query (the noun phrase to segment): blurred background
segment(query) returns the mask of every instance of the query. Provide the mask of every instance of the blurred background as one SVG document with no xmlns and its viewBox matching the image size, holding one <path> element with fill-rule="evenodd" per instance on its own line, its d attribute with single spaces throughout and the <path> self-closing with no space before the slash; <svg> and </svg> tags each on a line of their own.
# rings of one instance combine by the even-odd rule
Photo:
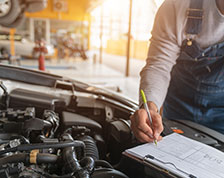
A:
<svg viewBox="0 0 224 178">
<path fill-rule="evenodd" d="M 139 73 L 144 64 L 147 56 L 147 52 L 155 15 L 163 0 L 22 0 L 0 0 L 0 62 L 30 68 L 37 70 L 43 70 L 47 72 L 63 75 L 90 83 L 96 85 L 100 85 L 119 92 L 122 92 L 137 101 L 138 93 Z"/>
</svg>

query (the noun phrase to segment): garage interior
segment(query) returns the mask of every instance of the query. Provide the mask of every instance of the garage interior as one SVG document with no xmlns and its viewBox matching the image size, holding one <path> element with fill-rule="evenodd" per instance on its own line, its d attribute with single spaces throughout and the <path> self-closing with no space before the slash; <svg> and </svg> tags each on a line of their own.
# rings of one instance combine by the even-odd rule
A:
<svg viewBox="0 0 224 178">
<path fill-rule="evenodd" d="M 48 0 L 47 5 L 43 10 L 35 12 L 27 12 L 25 9 L 23 21 L 17 26 L 13 28 L 8 28 L 4 26 L 0 27 L 1 36 L 0 45 L 1 55 L 9 54 L 12 65 L 19 65 L 24 67 L 38 70 L 38 66 L 39 51 L 34 53 L 35 41 L 43 40 L 48 49 L 48 54 L 45 54 L 44 69 L 47 72 L 54 73 L 108 88 L 121 93 L 137 101 L 138 101 L 138 94 L 139 72 L 144 65 L 147 54 L 148 43 L 155 13 L 162 1 L 154 0 L 146 0 L 139 2 L 135 0 L 112 1 L 113 0 Z M 7 63 L 10 61 L 1 59 L 1 63 Z M 82 54 L 75 47 L 84 50 Z M 138 16 L 142 16 L 140 21 Z"/>
<path fill-rule="evenodd" d="M 224 178 L 224 89 L 223 71 L 224 67 L 224 42 L 212 45 L 205 49 L 201 46 L 205 40 L 199 31 L 203 27 L 205 37 L 221 39 L 217 34 L 223 30 L 223 23 L 218 25 L 218 31 L 211 35 L 207 35 L 207 31 L 212 32 L 204 26 L 219 21 L 213 20 L 213 16 L 224 20 L 224 0 L 190 0 L 186 1 L 176 0 L 0 0 L 0 178 Z M 208 9 L 215 8 L 216 13 L 200 6 L 205 5 Z M 222 4 L 222 12 L 219 8 L 218 2 Z M 175 10 L 170 13 L 171 6 Z"/>
</svg>

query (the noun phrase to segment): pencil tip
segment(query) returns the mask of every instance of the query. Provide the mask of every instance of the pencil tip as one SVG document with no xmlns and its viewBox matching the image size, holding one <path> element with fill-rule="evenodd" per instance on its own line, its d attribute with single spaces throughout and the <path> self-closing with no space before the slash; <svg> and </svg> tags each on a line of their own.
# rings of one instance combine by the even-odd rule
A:
<svg viewBox="0 0 224 178">
<path fill-rule="evenodd" d="M 157 140 L 154 140 L 155 145 L 157 146 Z"/>
</svg>

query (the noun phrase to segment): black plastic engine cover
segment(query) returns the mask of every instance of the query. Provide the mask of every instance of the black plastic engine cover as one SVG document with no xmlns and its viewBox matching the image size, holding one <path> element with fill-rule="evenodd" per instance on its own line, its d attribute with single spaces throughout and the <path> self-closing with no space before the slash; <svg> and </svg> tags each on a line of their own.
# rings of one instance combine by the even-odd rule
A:
<svg viewBox="0 0 224 178">
<path fill-rule="evenodd" d="M 39 92 L 37 92 L 21 89 L 14 89 L 10 94 L 9 107 L 13 108 L 30 107 L 35 107 L 37 117 L 41 117 L 43 115 L 39 115 L 39 113 L 43 113 L 43 111 L 47 109 L 54 110 L 55 107 L 65 108 L 66 104 L 64 100 L 64 99 L 53 96 Z"/>
</svg>

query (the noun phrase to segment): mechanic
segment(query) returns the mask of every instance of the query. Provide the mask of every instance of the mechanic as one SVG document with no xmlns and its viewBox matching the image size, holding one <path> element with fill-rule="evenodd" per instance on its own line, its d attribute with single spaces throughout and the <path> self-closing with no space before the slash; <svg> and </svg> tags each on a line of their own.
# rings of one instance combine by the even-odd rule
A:
<svg viewBox="0 0 224 178">
<path fill-rule="evenodd" d="M 131 117 L 131 126 L 134 134 L 139 141 L 144 142 L 152 142 L 154 139 L 159 140 L 163 137 L 159 136 L 163 130 L 162 118 L 158 112 L 162 105 L 163 109 L 162 114 L 163 118 L 172 119 L 183 119 L 192 121 L 206 126 L 224 134 L 224 0 L 165 0 L 159 9 L 156 16 L 154 26 L 152 32 L 151 43 L 149 48 L 147 62 L 140 74 L 141 76 L 140 89 L 143 89 L 146 95 L 150 112 L 152 117 L 152 130 L 150 126 L 146 111 L 142 106 L 142 101 L 140 96 L 140 109 L 135 112 Z"/>
</svg>

